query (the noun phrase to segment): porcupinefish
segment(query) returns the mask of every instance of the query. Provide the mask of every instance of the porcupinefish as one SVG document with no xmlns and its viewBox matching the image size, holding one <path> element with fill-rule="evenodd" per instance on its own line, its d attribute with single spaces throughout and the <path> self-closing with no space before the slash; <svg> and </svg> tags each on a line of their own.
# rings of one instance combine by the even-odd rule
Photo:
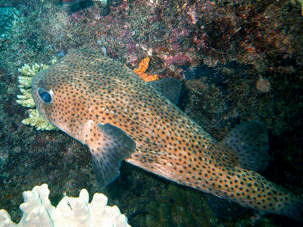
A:
<svg viewBox="0 0 303 227">
<path fill-rule="evenodd" d="M 301 222 L 302 214 L 302 198 L 283 188 L 267 180 L 255 171 L 261 168 L 266 158 L 252 158 L 253 154 L 267 146 L 266 132 L 255 122 L 245 123 L 236 128 L 222 141 L 218 142 L 200 126 L 187 116 L 173 103 L 176 99 L 172 93 L 177 94 L 180 88 L 174 79 L 168 79 L 147 83 L 137 77 L 132 70 L 120 63 L 92 50 L 71 50 L 63 59 L 46 70 L 38 73 L 33 80 L 32 93 L 39 112 L 51 123 L 75 139 L 88 146 L 91 153 L 98 181 L 103 186 L 110 184 L 119 174 L 120 161 L 124 160 L 136 166 L 175 182 L 184 185 L 236 202 L 241 205 L 259 210 L 288 216 Z M 173 87 L 177 87 L 173 92 L 167 92 Z M 165 93 L 172 97 L 165 97 Z"/>
</svg>

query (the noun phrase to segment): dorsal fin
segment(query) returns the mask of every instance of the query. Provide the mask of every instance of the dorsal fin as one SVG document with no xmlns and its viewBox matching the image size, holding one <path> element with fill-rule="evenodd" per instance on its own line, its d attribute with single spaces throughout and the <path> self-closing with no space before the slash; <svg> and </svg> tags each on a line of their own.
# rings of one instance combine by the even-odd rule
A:
<svg viewBox="0 0 303 227">
<path fill-rule="evenodd" d="M 154 81 L 147 83 L 150 85 L 158 91 L 164 96 L 169 99 L 172 103 L 176 104 L 178 103 L 181 92 L 182 85 L 180 81 L 176 79 L 172 78 L 165 78 L 163 79 Z"/>
<path fill-rule="evenodd" d="M 262 171 L 268 166 L 269 156 L 268 152 L 269 148 L 268 139 L 268 135 L 267 131 L 263 125 L 259 122 L 255 121 L 251 121 L 242 123 L 231 130 L 227 136 L 220 142 L 232 150 L 233 154 L 237 157 L 237 165 L 242 168 L 257 171 Z"/>
</svg>

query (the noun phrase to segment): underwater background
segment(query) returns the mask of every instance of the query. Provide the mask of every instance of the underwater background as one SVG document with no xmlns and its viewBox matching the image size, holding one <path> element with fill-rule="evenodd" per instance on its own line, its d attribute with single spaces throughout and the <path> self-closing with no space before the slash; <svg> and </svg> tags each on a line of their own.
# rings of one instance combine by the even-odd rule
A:
<svg viewBox="0 0 303 227">
<path fill-rule="evenodd" d="M 19 71 L 24 65 L 43 64 L 50 65 L 53 60 L 63 58 L 71 48 L 95 48 L 134 69 L 145 56 L 150 56 L 148 73 L 156 74 L 161 78 L 176 78 L 183 83 L 183 91 L 178 106 L 216 139 L 221 141 L 233 127 L 243 121 L 258 120 L 269 130 L 270 164 L 262 174 L 268 179 L 299 194 L 303 194 L 303 167 L 302 163 L 303 127 L 303 2 L 299 0 L 283 1 L 216 1 L 154 0 L 70 1 L 48 0 L 8 1 L 0 0 L 0 156 L 0 209 L 6 209 L 15 222 L 23 216 L 18 206 L 22 203 L 22 192 L 44 183 L 48 184 L 51 191 L 50 198 L 54 205 L 62 198 L 64 192 L 77 197 L 81 188 L 86 188 L 91 195 L 100 191 L 96 181 L 88 148 L 60 131 L 39 131 L 34 128 L 23 124 L 22 120 L 28 117 L 27 109 L 16 102 L 20 91 L 18 85 Z M 262 213 L 249 209 L 245 209 L 232 202 L 227 203 L 196 190 L 173 183 L 123 162 L 120 177 L 102 191 L 109 199 L 110 204 L 116 204 L 128 218 L 130 226 L 292 226 L 299 225 L 286 217 Z"/>
</svg>

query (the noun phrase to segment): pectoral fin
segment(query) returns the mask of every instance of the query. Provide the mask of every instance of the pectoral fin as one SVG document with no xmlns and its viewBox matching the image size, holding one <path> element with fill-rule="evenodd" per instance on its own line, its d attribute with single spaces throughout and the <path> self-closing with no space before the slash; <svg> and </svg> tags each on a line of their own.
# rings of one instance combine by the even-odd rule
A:
<svg viewBox="0 0 303 227">
<path fill-rule="evenodd" d="M 134 151 L 135 147 L 135 143 L 125 132 L 118 128 L 112 125 L 108 124 L 98 124 L 96 128 L 97 133 L 98 137 L 95 141 L 89 144 L 90 150 L 92 154 L 93 162 L 98 182 L 102 188 L 103 187 L 106 186 L 118 177 L 120 172 L 119 171 L 121 161 L 130 156 L 130 154 Z"/>
</svg>

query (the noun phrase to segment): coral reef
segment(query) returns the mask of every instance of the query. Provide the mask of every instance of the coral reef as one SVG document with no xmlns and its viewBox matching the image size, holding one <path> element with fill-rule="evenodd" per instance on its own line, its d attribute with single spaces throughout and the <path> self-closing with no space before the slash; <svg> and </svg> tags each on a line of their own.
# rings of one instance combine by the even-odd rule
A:
<svg viewBox="0 0 303 227">
<path fill-rule="evenodd" d="M 100 193 L 95 193 L 92 200 L 89 204 L 89 195 L 86 189 L 82 189 L 80 192 L 79 197 L 72 197 L 64 196 L 57 206 L 58 207 L 53 207 L 49 199 L 49 190 L 47 184 L 44 184 L 40 186 L 36 186 L 30 191 L 23 192 L 24 203 L 20 204 L 20 208 L 23 212 L 23 216 L 18 224 L 12 222 L 9 215 L 6 210 L 0 210 L 0 226 L 12 227 L 15 226 L 29 227 L 40 226 L 49 227 L 53 226 L 57 227 L 64 226 L 96 226 L 105 227 L 109 226 L 120 227 L 130 227 L 127 222 L 125 215 L 121 214 L 119 208 L 115 206 L 111 207 L 107 205 L 107 197 Z"/>
<path fill-rule="evenodd" d="M 1 7 L 0 10 L 0 48 L 2 45 L 2 43 L 10 38 L 10 35 L 11 31 L 16 24 L 18 23 L 19 19 L 19 12 L 16 8 L 12 7 Z"/>
<path fill-rule="evenodd" d="M 91 159 L 85 147 L 63 134 L 55 131 L 38 132 L 31 127 L 27 127 L 20 122 L 26 117 L 25 108 L 16 103 L 16 94 L 20 94 L 18 83 L 19 72 L 16 70 L 26 63 L 42 62 L 47 63 L 53 56 L 62 57 L 69 49 L 88 46 L 105 49 L 108 56 L 119 60 L 129 66 L 134 67 L 146 56 L 150 56 L 149 71 L 162 77 L 174 77 L 183 80 L 185 87 L 179 107 L 199 123 L 218 140 L 222 139 L 234 125 L 245 120 L 257 119 L 264 123 L 270 134 L 270 152 L 273 160 L 264 175 L 269 179 L 293 190 L 298 193 L 303 193 L 302 144 L 303 131 L 302 56 L 303 51 L 301 1 L 191 1 L 179 0 L 175 1 L 159 0 L 127 1 L 113 0 L 106 15 L 103 15 L 101 7 L 98 3 L 70 15 L 63 10 L 59 0 L 42 1 L 38 0 L 22 1 L 2 1 L 2 7 L 12 7 L 18 11 L 18 22 L 7 30 L 10 38 L 1 43 L 0 54 L 0 136 L 1 140 L 0 155 L 0 186 L 2 190 L 0 194 L 0 207 L 7 209 L 16 223 L 22 215 L 17 206 L 22 202 L 21 192 L 46 182 L 53 188 L 49 198 L 58 201 L 64 190 L 76 196 L 81 188 L 87 188 L 90 194 L 99 191 L 91 165 Z M 135 226 L 144 226 L 155 223 L 164 226 L 185 226 L 194 223 L 216 226 L 248 226 L 254 219 L 259 226 L 277 226 L 296 225 L 287 219 L 274 216 L 261 216 L 252 211 L 245 217 L 229 221 L 213 218 L 203 198 L 203 194 L 168 182 L 128 165 L 123 164 L 120 178 L 105 189 L 104 193 L 108 196 L 110 203 L 118 204 L 121 210 L 129 216 L 129 223 Z M 260 92 L 257 83 L 260 78 L 268 80 L 270 87 L 268 92 Z"/>
</svg>

